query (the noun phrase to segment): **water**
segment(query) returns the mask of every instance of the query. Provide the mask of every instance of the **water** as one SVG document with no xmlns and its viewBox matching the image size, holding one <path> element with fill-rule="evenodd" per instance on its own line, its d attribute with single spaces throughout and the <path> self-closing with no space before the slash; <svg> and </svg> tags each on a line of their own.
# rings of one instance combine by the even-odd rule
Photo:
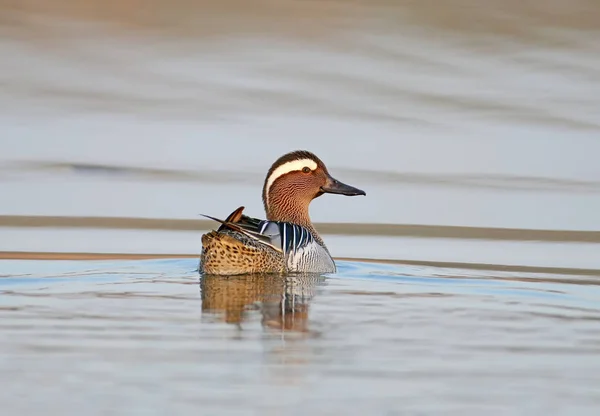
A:
<svg viewBox="0 0 600 416">
<path fill-rule="evenodd" d="M 20 4 L 0 0 L 0 124 L 0 398 L 5 414 L 341 414 L 597 414 L 600 403 L 600 290 L 600 165 L 596 162 L 600 149 L 600 8 L 596 1 L 533 2 L 452 0 L 447 2 L 256 1 L 250 9 L 244 2 L 152 2 L 143 10 L 134 2 L 47 0 Z M 260 191 L 266 170 L 276 157 L 297 147 L 312 150 L 324 160 L 334 177 L 365 190 L 367 197 L 324 196 L 313 202 L 310 213 L 339 264 L 338 274 L 309 279 L 200 279 L 196 271 L 201 234 L 213 224 L 200 220 L 199 213 L 223 217 L 242 204 L 250 215 L 262 216 Z"/>
<path fill-rule="evenodd" d="M 8 414 L 37 414 L 43 406 L 57 414 L 76 413 L 105 414 L 109 412 L 141 414 L 191 413 L 212 414 L 350 413 L 393 414 L 453 413 L 594 414 L 599 404 L 598 322 L 600 318 L 598 278 L 517 273 L 482 272 L 340 261 L 340 272 L 336 277 L 305 279 L 272 279 L 208 278 L 199 283 L 194 260 L 103 261 L 99 262 L 47 261 L 4 261 L 3 269 L 16 274 L 27 270 L 29 274 L 1 279 L 3 375 L 12 381 L 2 388 L 3 403 Z"/>
</svg>

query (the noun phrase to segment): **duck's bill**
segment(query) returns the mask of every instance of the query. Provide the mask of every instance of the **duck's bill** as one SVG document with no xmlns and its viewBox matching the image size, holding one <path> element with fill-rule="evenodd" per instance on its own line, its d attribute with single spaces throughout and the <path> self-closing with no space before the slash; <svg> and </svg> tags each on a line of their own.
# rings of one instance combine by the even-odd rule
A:
<svg viewBox="0 0 600 416">
<path fill-rule="evenodd" d="M 325 193 L 337 194 L 349 196 L 366 195 L 364 191 L 359 189 L 343 183 L 333 178 L 329 178 L 327 184 L 321 187 L 321 191 Z"/>
</svg>

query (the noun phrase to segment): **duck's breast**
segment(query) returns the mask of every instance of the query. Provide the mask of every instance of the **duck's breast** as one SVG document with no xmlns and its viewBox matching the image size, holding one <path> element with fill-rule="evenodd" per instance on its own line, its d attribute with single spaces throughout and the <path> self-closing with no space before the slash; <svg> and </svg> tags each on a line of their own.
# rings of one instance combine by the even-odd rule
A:
<svg viewBox="0 0 600 416">
<path fill-rule="evenodd" d="M 315 241 L 309 243 L 287 253 L 287 265 L 290 272 L 324 273 L 334 273 L 336 270 L 336 266 L 327 249 L 322 246 Z"/>
</svg>

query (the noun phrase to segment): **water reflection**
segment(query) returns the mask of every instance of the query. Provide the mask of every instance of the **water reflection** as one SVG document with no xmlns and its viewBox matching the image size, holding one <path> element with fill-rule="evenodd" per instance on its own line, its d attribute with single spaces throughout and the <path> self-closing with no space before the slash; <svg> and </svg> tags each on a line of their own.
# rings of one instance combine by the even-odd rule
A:
<svg viewBox="0 0 600 416">
<path fill-rule="evenodd" d="M 243 321 L 247 320 L 252 311 L 258 311 L 261 316 L 261 325 L 268 330 L 305 333 L 309 330 L 308 326 L 309 304 L 316 292 L 317 287 L 324 284 L 325 278 L 319 275 L 260 276 L 244 275 L 227 277 L 206 275 L 201 277 L 200 286 L 203 316 L 214 317 L 224 322 L 236 325 L 241 329 Z"/>
</svg>

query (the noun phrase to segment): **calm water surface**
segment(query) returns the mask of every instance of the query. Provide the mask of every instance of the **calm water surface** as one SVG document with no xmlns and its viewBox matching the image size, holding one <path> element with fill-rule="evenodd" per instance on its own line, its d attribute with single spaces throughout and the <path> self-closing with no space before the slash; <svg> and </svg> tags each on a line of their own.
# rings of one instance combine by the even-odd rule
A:
<svg viewBox="0 0 600 416">
<path fill-rule="evenodd" d="M 104 414 L 114 412 L 132 414 L 307 414 L 432 414 L 595 414 L 600 404 L 600 306 L 600 277 L 460 270 L 340 261 L 340 272 L 332 277 L 242 278 L 198 278 L 195 259 L 139 261 L 2 261 L 0 367 L 4 380 L 0 394 L 6 414 Z"/>
<path fill-rule="evenodd" d="M 56 414 L 382 414 L 598 415 L 600 407 L 600 163 L 600 4 L 593 0 L 563 1 L 290 1 L 193 1 L 111 2 L 90 0 L 0 0 L 0 225 L 0 257 L 25 257 L 33 253 L 159 254 L 168 259 L 87 261 L 0 260 L 0 399 L 3 415 Z M 323 197 L 313 203 L 310 214 L 315 222 L 362 226 L 366 233 L 324 233 L 333 256 L 345 258 L 337 275 L 309 278 L 199 279 L 196 260 L 177 257 L 198 254 L 204 225 L 169 229 L 170 220 L 197 220 L 200 213 L 223 217 L 242 204 L 249 215 L 263 215 L 260 191 L 267 168 L 281 153 L 304 147 L 318 154 L 337 178 L 367 191 L 365 198 Z M 380 224 L 424 226 L 411 234 L 368 231 Z M 139 219 L 152 219 L 155 228 L 135 225 Z M 500 237 L 496 229 L 512 228 L 509 236 Z M 88 217 L 106 221 L 99 229 Z"/>
</svg>

